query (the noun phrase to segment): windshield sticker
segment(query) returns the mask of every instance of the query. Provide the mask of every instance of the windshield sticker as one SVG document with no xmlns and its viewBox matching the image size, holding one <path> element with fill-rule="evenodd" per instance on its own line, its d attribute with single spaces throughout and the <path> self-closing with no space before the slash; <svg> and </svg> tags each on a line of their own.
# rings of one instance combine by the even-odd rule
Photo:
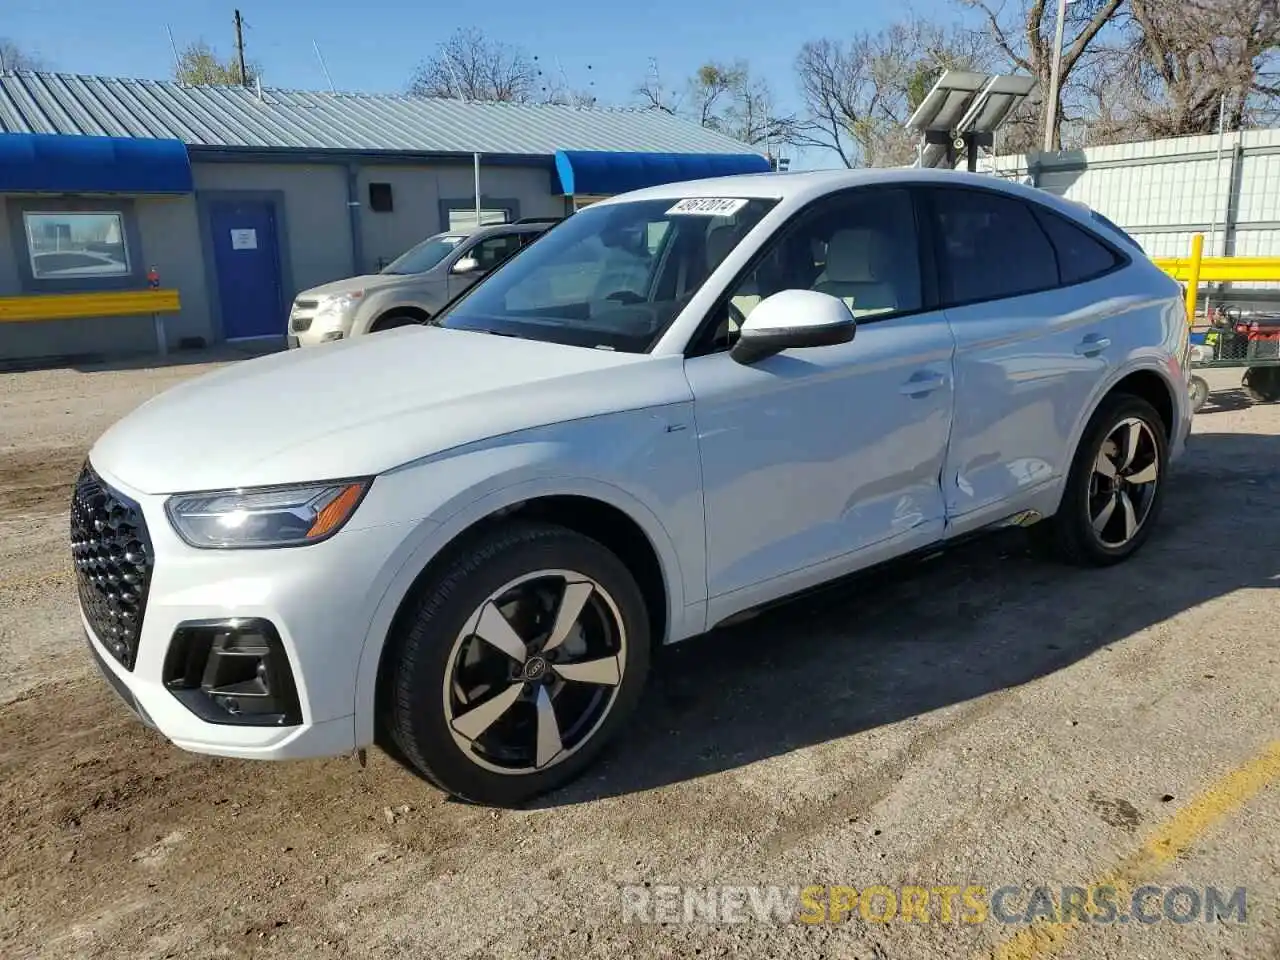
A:
<svg viewBox="0 0 1280 960">
<path fill-rule="evenodd" d="M 666 215 L 688 215 L 719 216 L 726 217 L 734 215 L 748 203 L 747 199 L 735 198 L 702 198 L 690 197 L 682 200 L 666 211 Z"/>
</svg>

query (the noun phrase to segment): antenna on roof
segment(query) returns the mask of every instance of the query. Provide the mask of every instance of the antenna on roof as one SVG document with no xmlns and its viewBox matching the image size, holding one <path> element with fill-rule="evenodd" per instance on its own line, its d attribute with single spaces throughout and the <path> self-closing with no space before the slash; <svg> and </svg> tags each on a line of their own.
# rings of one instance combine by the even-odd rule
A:
<svg viewBox="0 0 1280 960">
<path fill-rule="evenodd" d="M 459 99 L 464 102 L 467 102 L 467 97 L 456 73 L 452 59 L 442 41 L 439 46 L 443 55 L 443 59 L 451 77 Z"/>
<path fill-rule="evenodd" d="M 175 76 L 178 75 L 180 67 L 180 55 L 170 26 L 166 23 L 165 27 L 173 55 L 174 61 L 174 68 Z"/>
<path fill-rule="evenodd" d="M 324 59 L 318 46 L 317 42 L 313 39 L 313 48 L 318 59 L 331 93 L 336 95 L 336 90 Z"/>
</svg>

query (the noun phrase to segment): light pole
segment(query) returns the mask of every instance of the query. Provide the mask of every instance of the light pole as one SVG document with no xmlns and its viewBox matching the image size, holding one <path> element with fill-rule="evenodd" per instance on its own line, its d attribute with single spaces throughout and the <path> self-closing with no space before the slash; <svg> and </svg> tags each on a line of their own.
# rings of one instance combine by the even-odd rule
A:
<svg viewBox="0 0 1280 960">
<path fill-rule="evenodd" d="M 1071 0 L 1058 0 L 1050 84 L 1046 114 L 1043 149 L 1045 153 L 1052 150 L 1060 87 L 1061 62 L 1066 10 L 1066 5 Z"/>
</svg>

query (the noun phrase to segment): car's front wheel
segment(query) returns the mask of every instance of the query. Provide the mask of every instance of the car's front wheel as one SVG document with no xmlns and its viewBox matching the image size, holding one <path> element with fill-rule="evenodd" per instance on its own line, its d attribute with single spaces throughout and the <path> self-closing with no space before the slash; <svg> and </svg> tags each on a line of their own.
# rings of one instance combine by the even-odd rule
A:
<svg viewBox="0 0 1280 960">
<path fill-rule="evenodd" d="M 1162 504 L 1168 456 L 1168 443 L 1165 425 L 1153 405 L 1138 396 L 1121 393 L 1106 398 L 1090 420 L 1075 454 L 1058 511 L 1054 516 L 1030 528 L 1037 540 L 1062 559 L 1083 566 L 1105 566 L 1122 561 L 1137 551 L 1149 536 Z"/>
<path fill-rule="evenodd" d="M 518 803 L 568 782 L 590 764 L 634 708 L 646 678 L 650 651 L 649 620 L 643 596 L 628 568 L 600 543 L 567 529 L 549 524 L 516 523 L 492 529 L 457 552 L 421 589 L 390 642 L 384 720 L 395 746 L 418 771 L 452 795 L 471 801 L 505 806 Z"/>
</svg>

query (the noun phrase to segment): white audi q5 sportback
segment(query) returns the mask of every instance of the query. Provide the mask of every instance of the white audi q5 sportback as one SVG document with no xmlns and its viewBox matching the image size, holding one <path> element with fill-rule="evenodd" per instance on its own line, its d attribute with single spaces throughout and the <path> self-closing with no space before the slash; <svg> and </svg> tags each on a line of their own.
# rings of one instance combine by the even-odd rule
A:
<svg viewBox="0 0 1280 960">
<path fill-rule="evenodd" d="M 956 172 L 897 170 L 743 176 L 650 188 L 598 203 L 555 226 L 420 327 L 242 362 L 180 385 L 142 405 L 98 440 L 73 491 L 71 534 L 83 623 L 102 672 L 139 715 L 183 749 L 266 760 L 332 755 L 385 743 L 444 791 L 478 802 L 512 805 L 577 776 L 630 718 L 654 649 L 851 572 L 988 528 L 1018 524 L 1073 563 L 1106 566 L 1131 556 L 1153 531 L 1170 463 L 1182 450 L 1190 425 L 1187 324 L 1178 287 L 1124 233 L 1084 208 L 1028 187 Z"/>
</svg>

